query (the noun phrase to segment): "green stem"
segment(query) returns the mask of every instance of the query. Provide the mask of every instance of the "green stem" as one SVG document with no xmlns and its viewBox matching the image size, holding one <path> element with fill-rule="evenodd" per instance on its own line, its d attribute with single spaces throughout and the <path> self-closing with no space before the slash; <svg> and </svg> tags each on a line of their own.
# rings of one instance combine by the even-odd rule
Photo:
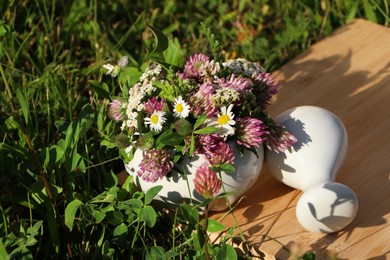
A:
<svg viewBox="0 0 390 260">
<path fill-rule="evenodd" d="M 15 111 L 15 106 L 14 106 L 12 93 L 9 85 L 4 72 L 3 69 L 2 65 L 0 63 L 0 72 L 4 82 L 6 91 L 9 98 L 12 111 Z"/>
<path fill-rule="evenodd" d="M 85 167 L 84 171 L 85 170 L 89 170 L 88 169 L 100 166 L 113 161 L 117 160 L 121 158 L 122 157 L 118 156 L 113 158 L 112 158 L 103 162 L 99 163 L 89 166 Z"/>
<path fill-rule="evenodd" d="M 205 221 L 205 225 L 203 227 L 202 232 L 203 230 L 203 235 L 205 239 L 205 250 L 206 258 L 207 260 L 211 259 L 209 253 L 208 247 L 209 243 L 209 238 L 207 233 L 208 217 L 209 210 L 208 208 L 208 204 L 205 205 L 204 217 Z"/>
<path fill-rule="evenodd" d="M 250 251 L 250 249 L 246 239 L 245 238 L 243 234 L 243 232 L 237 219 L 234 213 L 234 210 L 226 194 L 225 196 L 225 197 L 227 204 L 229 208 L 229 213 L 230 211 L 233 218 L 235 225 L 239 231 L 240 238 L 241 238 L 249 253 Z M 221 187 L 222 186 L 223 191 L 225 194 L 227 193 L 225 188 L 224 183 L 222 179 L 222 175 L 220 171 L 219 170 L 219 175 L 222 183 Z"/>
</svg>

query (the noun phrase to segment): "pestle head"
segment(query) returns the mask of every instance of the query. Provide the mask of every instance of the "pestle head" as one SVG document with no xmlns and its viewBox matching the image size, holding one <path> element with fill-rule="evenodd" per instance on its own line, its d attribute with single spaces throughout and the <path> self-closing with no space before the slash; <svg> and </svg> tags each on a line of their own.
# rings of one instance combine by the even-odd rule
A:
<svg viewBox="0 0 390 260">
<path fill-rule="evenodd" d="M 304 192 L 298 201 L 296 208 L 296 215 L 299 222 L 305 229 L 314 232 L 331 233 L 336 232 L 344 228 L 351 223 L 356 215 L 358 207 L 358 201 L 354 192 L 348 186 L 335 182 L 326 182 L 305 191 Z"/>
</svg>

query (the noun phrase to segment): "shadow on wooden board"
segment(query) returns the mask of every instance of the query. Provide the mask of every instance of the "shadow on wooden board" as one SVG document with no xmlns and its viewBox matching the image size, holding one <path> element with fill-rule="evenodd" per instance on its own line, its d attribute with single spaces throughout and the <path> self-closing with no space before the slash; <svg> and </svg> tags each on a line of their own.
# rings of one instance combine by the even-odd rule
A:
<svg viewBox="0 0 390 260">
<path fill-rule="evenodd" d="M 270 116 L 275 116 L 283 111 L 296 106 L 313 105 L 325 108 L 337 115 L 345 124 L 349 139 L 349 147 L 345 162 L 340 170 L 337 181 L 347 185 L 356 193 L 359 201 L 359 210 L 353 222 L 342 231 L 326 235 L 307 232 L 297 222 L 295 216 L 295 204 L 301 193 L 273 180 L 265 166 L 258 181 L 253 188 L 249 190 L 237 206 L 236 213 L 238 221 L 251 242 L 257 244 L 268 253 L 274 254 L 277 258 L 284 259 L 289 255 L 282 245 L 292 246 L 299 243 L 302 251 L 315 251 L 318 259 L 325 259 L 335 252 L 340 258 L 385 259 L 390 253 L 390 89 L 390 30 L 386 28 L 361 20 L 357 20 L 336 32 L 330 37 L 313 46 L 310 50 L 290 62 L 274 74 L 281 87 L 269 110 Z M 233 223 L 229 217 L 224 220 L 225 224 Z M 222 216 L 218 212 L 215 217 Z"/>
</svg>

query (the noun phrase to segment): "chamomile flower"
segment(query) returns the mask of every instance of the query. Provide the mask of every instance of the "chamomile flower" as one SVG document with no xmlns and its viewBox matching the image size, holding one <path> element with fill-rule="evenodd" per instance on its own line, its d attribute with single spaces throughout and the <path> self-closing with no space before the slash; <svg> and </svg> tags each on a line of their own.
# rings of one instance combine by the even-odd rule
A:
<svg viewBox="0 0 390 260">
<path fill-rule="evenodd" d="M 165 112 L 161 111 L 154 111 L 151 115 L 150 117 L 145 117 L 145 124 L 148 125 L 149 125 L 150 129 L 158 132 L 162 130 L 162 127 L 164 123 L 166 120 L 165 116 Z"/>
<path fill-rule="evenodd" d="M 189 114 L 190 110 L 190 106 L 183 100 L 181 96 L 177 97 L 179 98 L 175 98 L 173 113 L 175 117 L 186 118 Z"/>
<path fill-rule="evenodd" d="M 221 130 L 220 134 L 225 137 L 230 135 L 234 135 L 235 131 L 235 128 L 231 126 L 235 125 L 234 115 L 232 112 L 233 104 L 230 104 L 228 107 L 224 106 L 221 107 L 221 111 L 216 118 L 211 119 L 209 125 L 214 126 L 221 129 Z"/>
<path fill-rule="evenodd" d="M 120 72 L 123 69 L 127 66 L 128 62 L 128 57 L 126 56 L 122 56 L 120 60 L 117 65 L 108 64 L 104 64 L 103 67 L 108 70 L 107 71 L 106 74 L 109 75 L 113 76 L 111 77 L 116 77 Z"/>
</svg>

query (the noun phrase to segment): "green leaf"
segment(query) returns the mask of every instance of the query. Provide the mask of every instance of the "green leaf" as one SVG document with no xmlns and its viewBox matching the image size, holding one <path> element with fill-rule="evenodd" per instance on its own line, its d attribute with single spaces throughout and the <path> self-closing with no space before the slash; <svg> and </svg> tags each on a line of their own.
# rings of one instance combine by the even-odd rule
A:
<svg viewBox="0 0 390 260">
<path fill-rule="evenodd" d="M 121 187 L 121 189 L 125 190 L 129 193 L 132 193 L 133 192 L 133 188 L 134 178 L 132 175 L 129 175 L 126 179 L 124 183 Z"/>
<path fill-rule="evenodd" d="M 140 212 L 139 217 L 141 221 L 145 222 L 148 227 L 153 227 L 155 224 L 157 219 L 157 215 L 153 207 L 149 205 L 146 206 L 140 210 Z"/>
<path fill-rule="evenodd" d="M 115 199 L 117 195 L 117 190 L 116 188 L 118 184 L 118 179 L 115 173 L 114 173 L 111 169 L 110 174 L 107 174 L 104 180 L 104 182 L 103 184 L 106 189 L 110 189 L 110 193 L 114 195 L 115 195 Z"/>
<path fill-rule="evenodd" d="M 99 210 L 92 208 L 91 207 L 92 213 L 93 214 L 95 221 L 94 219 L 94 223 L 98 223 L 97 224 L 104 220 L 104 219 L 106 215 L 106 214 L 102 212 Z"/>
<path fill-rule="evenodd" d="M 181 67 L 184 63 L 184 58 L 182 53 L 178 45 L 179 45 L 177 41 L 175 42 L 170 39 L 166 36 L 159 30 L 149 25 L 145 26 L 152 32 L 154 36 L 156 41 L 155 48 L 150 52 L 151 59 L 167 68 L 172 66 L 177 67 Z"/>
<path fill-rule="evenodd" d="M 75 217 L 76 214 L 81 205 L 83 205 L 83 202 L 77 199 L 74 199 L 73 201 L 69 203 L 65 209 L 65 225 L 70 229 L 68 230 L 72 231 Z"/>
<path fill-rule="evenodd" d="M 9 34 L 13 31 L 11 27 L 12 26 L 10 26 L 6 24 L 2 21 L 0 21 L 0 37 L 1 37 L 5 36 Z"/>
<path fill-rule="evenodd" d="M 218 132 L 220 129 L 216 127 L 212 126 L 207 126 L 209 127 L 205 127 L 198 130 L 194 131 L 195 134 L 210 134 Z"/>
<path fill-rule="evenodd" d="M 0 242 L 0 259 L 2 259 L 7 260 L 5 259 L 10 259 L 10 257 L 7 252 L 6 248 L 3 243 L 1 239 Z"/>
<path fill-rule="evenodd" d="M 205 237 L 203 233 L 203 231 L 200 225 L 198 223 L 196 226 L 196 232 L 193 232 L 192 235 L 194 248 L 199 251 L 204 251 L 205 241 L 206 243 Z M 208 246 L 207 244 L 206 246 Z"/>
<path fill-rule="evenodd" d="M 46 215 L 49 231 L 49 243 L 51 243 L 54 248 L 56 253 L 59 253 L 60 247 L 60 237 L 58 229 L 58 221 L 59 221 L 56 217 L 55 210 L 53 206 L 53 205 L 48 202 L 46 203 L 47 207 L 47 211 Z M 65 214 L 65 219 L 66 217 L 66 212 Z M 72 221 L 72 225 L 73 227 L 73 223 Z M 67 224 L 66 221 L 65 224 Z M 74 221 L 74 216 L 73 219 Z"/>
<path fill-rule="evenodd" d="M 152 247 L 151 247 L 146 256 L 146 260 L 164 259 L 168 259 L 169 258 L 165 258 L 165 252 L 163 247 L 159 246 L 154 246 Z"/>
<path fill-rule="evenodd" d="M 30 154 L 28 152 L 17 149 L 17 147 L 12 146 L 6 143 L 0 143 L 0 151 L 5 150 L 9 152 L 13 153 L 16 158 L 19 157 L 20 159 L 25 158 L 23 159 L 28 159 Z"/>
<path fill-rule="evenodd" d="M 26 125 L 28 125 L 30 120 L 29 108 L 29 104 L 25 95 L 20 89 L 21 88 L 17 88 L 16 91 L 16 96 L 21 106 L 22 111 L 24 119 L 25 119 Z"/>
<path fill-rule="evenodd" d="M 304 254 L 301 258 L 301 259 L 306 260 L 315 260 L 316 258 L 316 257 L 315 253 L 311 252 L 308 252 Z"/>
<path fill-rule="evenodd" d="M 194 225 L 196 225 L 199 221 L 199 212 L 197 208 L 193 206 L 186 204 L 182 204 L 181 203 L 180 208 L 185 219 L 190 223 Z"/>
<path fill-rule="evenodd" d="M 171 251 L 167 251 L 164 256 L 166 260 L 167 259 L 176 259 L 176 256 L 177 258 L 180 254 L 177 252 L 170 250 Z"/>
<path fill-rule="evenodd" d="M 97 95 L 99 99 L 103 99 L 109 96 L 110 94 L 109 88 L 107 84 L 106 83 L 94 80 L 88 80 L 88 82 L 91 87 Z"/>
<path fill-rule="evenodd" d="M 148 190 L 147 191 L 145 195 L 145 205 L 146 205 L 150 204 L 154 197 L 161 191 L 163 187 L 162 185 L 158 185 L 158 186 L 153 187 Z"/>
<path fill-rule="evenodd" d="M 101 247 L 103 243 L 105 236 L 105 228 L 106 227 L 102 226 L 102 232 L 100 237 L 97 243 L 98 247 Z"/>
<path fill-rule="evenodd" d="M 194 130 L 196 130 L 199 126 L 203 124 L 203 122 L 207 119 L 207 115 L 203 115 L 199 117 L 196 121 L 194 125 Z"/>
<path fill-rule="evenodd" d="M 377 23 L 377 18 L 375 13 L 373 9 L 373 5 L 370 4 L 369 0 L 363 0 L 363 6 L 365 14 L 368 20 L 373 21 L 371 22 Z"/>
<path fill-rule="evenodd" d="M 114 225 L 118 225 L 123 222 L 124 218 L 124 216 L 122 212 L 118 211 L 110 211 L 106 213 L 106 219 L 110 224 Z"/>
<path fill-rule="evenodd" d="M 126 224 L 122 223 L 115 227 L 115 228 L 113 232 L 113 236 L 115 237 L 123 235 L 126 235 L 128 231 L 128 226 L 127 228 Z"/>
<path fill-rule="evenodd" d="M 235 250 L 231 245 L 227 244 L 222 244 L 220 249 L 217 254 L 216 259 L 226 259 L 233 260 L 238 259 L 237 254 Z"/>
<path fill-rule="evenodd" d="M 122 70 L 118 77 L 119 82 L 123 85 L 127 84 L 130 86 L 132 86 L 136 84 L 141 76 L 142 76 L 142 72 L 140 69 L 133 67 L 126 67 L 126 68 Z"/>
<path fill-rule="evenodd" d="M 104 146 L 108 148 L 108 149 L 115 148 L 116 146 L 116 144 L 106 139 L 105 139 L 101 141 L 100 146 Z"/>
<path fill-rule="evenodd" d="M 160 149 L 166 145 L 173 146 L 181 144 L 184 140 L 184 136 L 179 135 L 178 133 L 172 131 L 172 130 L 168 130 L 164 132 L 157 138 L 156 143 L 156 148 Z"/>
<path fill-rule="evenodd" d="M 61 146 L 57 145 L 52 145 L 49 149 L 48 147 L 44 150 L 45 152 L 45 159 L 44 166 L 52 165 L 58 162 L 63 159 L 64 159 L 64 155 L 65 151 Z"/>
<path fill-rule="evenodd" d="M 217 232 L 221 231 L 225 229 L 225 226 L 219 222 L 213 219 L 211 219 L 209 218 L 207 222 L 207 231 L 210 232 Z"/>
<path fill-rule="evenodd" d="M 79 153 L 75 152 L 73 152 L 71 156 L 72 160 L 71 161 L 70 167 L 70 171 L 80 172 L 84 172 L 85 170 L 85 163 L 83 159 Z"/>
<path fill-rule="evenodd" d="M 232 173 L 236 172 L 236 168 L 231 164 L 229 163 L 225 163 L 221 165 L 221 170 L 227 173 Z"/>
</svg>

